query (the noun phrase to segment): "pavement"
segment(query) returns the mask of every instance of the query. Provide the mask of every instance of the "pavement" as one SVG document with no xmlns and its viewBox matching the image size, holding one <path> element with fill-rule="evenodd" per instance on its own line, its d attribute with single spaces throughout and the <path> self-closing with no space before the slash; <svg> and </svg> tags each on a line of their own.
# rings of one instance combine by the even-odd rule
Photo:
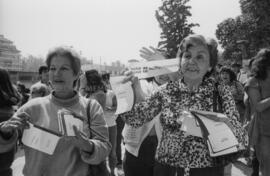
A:
<svg viewBox="0 0 270 176">
<path fill-rule="evenodd" d="M 241 159 L 236 162 L 227 166 L 225 169 L 225 176 L 251 176 L 252 169 L 246 165 L 246 163 L 244 159 Z M 23 150 L 19 150 L 16 154 L 15 159 L 12 165 L 13 172 L 13 176 L 23 176 L 22 171 L 25 161 L 24 154 Z M 123 172 L 120 171 L 120 173 L 116 168 L 116 176 L 124 176 Z"/>
</svg>

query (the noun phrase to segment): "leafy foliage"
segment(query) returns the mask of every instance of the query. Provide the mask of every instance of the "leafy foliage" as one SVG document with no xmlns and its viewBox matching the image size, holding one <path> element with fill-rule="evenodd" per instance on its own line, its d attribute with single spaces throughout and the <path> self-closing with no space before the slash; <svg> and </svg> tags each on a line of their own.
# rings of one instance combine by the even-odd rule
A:
<svg viewBox="0 0 270 176">
<path fill-rule="evenodd" d="M 260 48 L 270 46 L 270 11 L 268 10 L 270 7 L 270 0 L 240 0 L 240 7 L 241 5 L 242 14 L 233 19 L 234 18 L 229 18 L 220 23 L 217 28 L 216 32 L 216 36 L 224 50 L 223 57 L 226 59 L 236 60 L 241 59 L 242 54 L 241 51 L 242 51 L 239 47 L 238 41 L 243 40 L 247 41 L 246 48 L 246 57 L 242 59 L 248 59 L 254 56 L 255 54 Z"/>
<path fill-rule="evenodd" d="M 156 12 L 156 19 L 157 19 L 162 30 L 161 37 L 162 41 L 159 42 L 158 45 L 161 50 L 165 51 L 166 55 L 170 58 L 175 57 L 178 49 L 178 46 L 182 40 L 184 38 L 189 35 L 193 33 L 192 28 L 200 25 L 192 23 L 188 23 L 187 20 L 191 15 L 190 10 L 191 7 L 186 5 L 186 3 L 190 1 L 188 0 L 162 0 L 162 4 Z"/>
</svg>

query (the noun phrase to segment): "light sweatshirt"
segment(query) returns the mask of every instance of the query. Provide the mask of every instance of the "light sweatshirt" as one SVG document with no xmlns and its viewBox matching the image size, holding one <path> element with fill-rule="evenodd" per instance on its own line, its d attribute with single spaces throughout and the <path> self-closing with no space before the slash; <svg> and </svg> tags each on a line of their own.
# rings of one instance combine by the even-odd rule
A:
<svg viewBox="0 0 270 176">
<path fill-rule="evenodd" d="M 89 164 L 97 164 L 104 160 L 109 154 L 111 147 L 108 138 L 108 131 L 104 119 L 104 115 L 101 107 L 95 100 L 91 100 L 90 106 L 91 128 L 100 133 L 103 137 L 98 136 L 92 133 L 93 139 L 90 140 L 94 143 L 94 151 L 91 155 L 87 152 L 81 150 L 74 145 L 70 139 L 71 137 L 61 137 L 57 145 L 53 155 L 49 155 L 26 146 L 24 146 L 25 154 L 25 165 L 22 173 L 27 176 L 86 176 L 89 168 Z M 83 128 L 83 132 L 89 136 L 89 130 L 87 121 L 86 108 L 88 100 L 76 94 L 73 98 L 64 100 L 56 98 L 53 93 L 45 97 L 32 99 L 18 110 L 17 113 L 26 112 L 30 117 L 30 121 L 35 124 L 59 133 L 58 121 L 57 114 L 60 109 L 66 108 L 79 114 L 85 118 Z M 17 139 L 13 137 L 10 140 L 6 141 L 0 136 L 0 148 L 5 147 L 9 147 Z"/>
</svg>

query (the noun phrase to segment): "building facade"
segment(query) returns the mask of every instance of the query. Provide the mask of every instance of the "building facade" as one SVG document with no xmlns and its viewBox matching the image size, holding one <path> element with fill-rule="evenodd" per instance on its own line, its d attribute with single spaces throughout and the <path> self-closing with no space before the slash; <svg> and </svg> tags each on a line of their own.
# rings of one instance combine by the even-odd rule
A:
<svg viewBox="0 0 270 176">
<path fill-rule="evenodd" d="M 2 35 L 0 33 L 0 66 L 8 70 L 13 71 L 21 71 L 22 69 L 22 65 L 20 57 L 20 52 L 13 43 L 13 42 L 7 39 Z"/>
</svg>

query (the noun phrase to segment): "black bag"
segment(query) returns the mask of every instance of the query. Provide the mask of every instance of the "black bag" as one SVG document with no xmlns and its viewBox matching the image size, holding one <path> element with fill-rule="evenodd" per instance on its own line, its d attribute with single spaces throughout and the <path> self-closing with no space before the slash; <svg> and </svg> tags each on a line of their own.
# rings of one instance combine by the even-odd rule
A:
<svg viewBox="0 0 270 176">
<path fill-rule="evenodd" d="M 106 162 L 106 160 L 103 161 L 99 164 L 95 165 L 91 164 L 90 163 L 89 168 L 87 176 L 108 176 L 110 175 Z M 89 128 L 90 138 L 92 138 L 91 120 L 90 113 L 90 105 L 91 101 L 90 98 L 87 104 L 87 117 Z"/>
</svg>

